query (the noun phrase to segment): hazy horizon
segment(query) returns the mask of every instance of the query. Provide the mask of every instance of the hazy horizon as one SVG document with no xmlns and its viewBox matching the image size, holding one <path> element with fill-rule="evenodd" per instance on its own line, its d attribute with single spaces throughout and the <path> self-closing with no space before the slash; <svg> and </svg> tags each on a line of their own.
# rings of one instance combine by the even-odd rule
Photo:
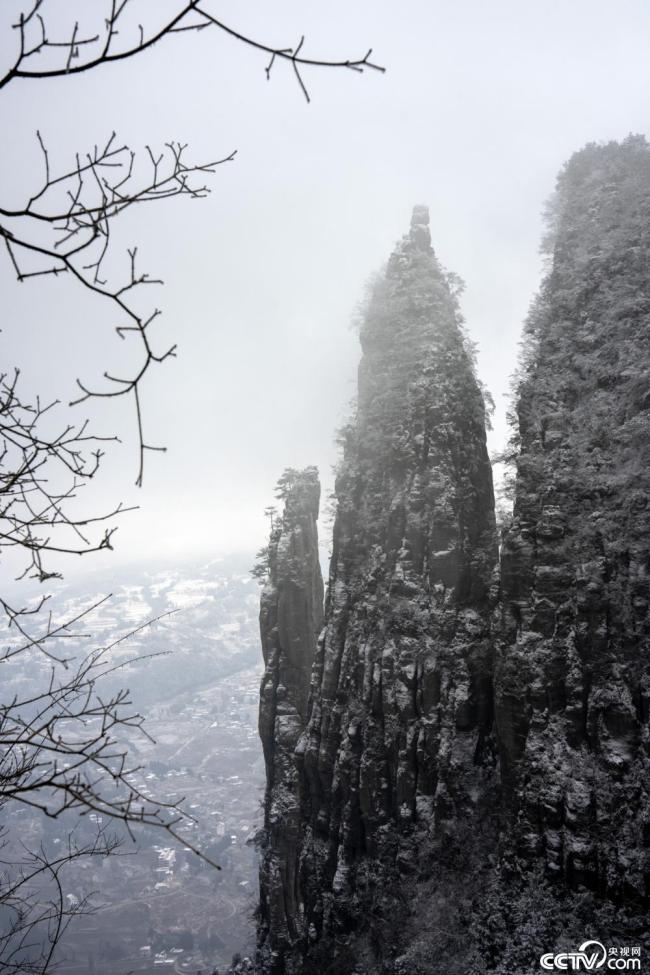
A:
<svg viewBox="0 0 650 975">
<path fill-rule="evenodd" d="M 140 561 L 252 551 L 264 544 L 267 528 L 262 509 L 273 501 L 273 485 L 285 467 L 317 464 L 327 493 L 336 456 L 334 436 L 355 390 L 359 345 L 350 323 L 369 275 L 381 266 L 408 225 L 413 204 L 429 205 L 434 250 L 443 264 L 466 280 L 461 304 L 469 333 L 479 346 L 478 373 L 497 403 L 490 448 L 497 449 L 506 437 L 506 398 L 523 320 L 541 278 L 542 209 L 563 163 L 584 144 L 648 131 L 650 8 L 640 1 L 518 4 L 515 0 L 410 6 L 408 15 L 387 3 L 284 4 L 272 13 L 259 0 L 243 8 L 231 1 L 219 5 L 219 17 L 236 28 L 274 44 L 293 44 L 304 32 L 306 53 L 326 57 L 361 57 L 370 46 L 386 74 L 315 70 L 304 73 L 312 101 L 307 105 L 289 69 L 279 63 L 266 83 L 263 56 L 212 30 L 169 38 L 142 56 L 77 77 L 12 83 L 2 94 L 4 130 L 11 133 L 0 162 L 4 205 L 30 195 L 43 166 L 34 131 L 39 128 L 57 166 L 115 132 L 136 149 L 174 139 L 188 142 L 192 160 L 206 161 L 239 150 L 210 180 L 211 196 L 203 201 L 173 200 L 127 216 L 114 255 L 137 242 L 143 269 L 167 282 L 154 301 L 163 311 L 159 338 L 179 343 L 179 358 L 152 372 L 144 390 L 144 416 L 149 439 L 169 451 L 148 456 L 143 490 L 133 488 L 138 463 L 132 411 L 128 404 L 77 411 L 94 417 L 95 427 L 119 433 L 125 443 L 110 452 L 102 478 L 87 492 L 90 506 L 101 509 L 122 501 L 142 507 L 120 519 L 115 553 L 60 565 L 71 574 Z M 6 311 L 3 332 L 5 364 L 21 366 L 26 389 L 68 401 L 78 374 L 92 382 L 123 353 L 104 308 L 60 278 L 18 284 L 6 259 L 0 271 Z M 9 58 L 6 26 L 20 3 L 4 8 L 0 57 Z"/>
</svg>

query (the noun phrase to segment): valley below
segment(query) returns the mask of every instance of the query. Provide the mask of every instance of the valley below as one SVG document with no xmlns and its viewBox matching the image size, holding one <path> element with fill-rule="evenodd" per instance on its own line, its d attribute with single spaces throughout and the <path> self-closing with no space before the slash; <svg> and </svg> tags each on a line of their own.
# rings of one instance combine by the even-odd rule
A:
<svg viewBox="0 0 650 975">
<path fill-rule="evenodd" d="M 87 637 L 76 649 L 108 645 L 148 620 L 165 616 L 108 651 L 119 669 L 105 678 L 102 690 L 128 686 L 134 708 L 145 716 L 146 736 L 136 731 L 123 737 L 132 768 L 131 781 L 142 793 L 163 802 L 180 803 L 185 815 L 176 830 L 222 869 L 215 868 L 158 828 L 134 828 L 133 837 L 95 812 L 80 818 L 70 811 L 53 819 L 15 804 L 5 817 L 11 833 L 29 850 L 42 849 L 55 856 L 69 840 L 86 843 L 102 829 L 116 832 L 122 844 L 112 856 L 83 857 L 70 863 L 62 876 L 67 907 L 84 909 L 69 922 L 58 955 L 58 975 L 120 975 L 171 971 L 209 974 L 228 965 L 234 953 L 250 951 L 254 942 L 253 912 L 257 898 L 258 865 L 254 839 L 259 826 L 264 774 L 257 724 L 261 659 L 257 621 L 259 587 L 248 571 L 251 557 L 233 557 L 216 562 L 132 575 L 116 586 L 98 576 L 91 581 L 98 597 L 111 590 L 114 596 L 82 621 Z M 10 672 L 17 694 L 48 679 L 46 658 L 33 657 L 28 670 L 21 656 Z M 96 601 L 87 588 L 65 587 L 57 597 L 59 610 L 71 618 L 83 607 Z"/>
</svg>

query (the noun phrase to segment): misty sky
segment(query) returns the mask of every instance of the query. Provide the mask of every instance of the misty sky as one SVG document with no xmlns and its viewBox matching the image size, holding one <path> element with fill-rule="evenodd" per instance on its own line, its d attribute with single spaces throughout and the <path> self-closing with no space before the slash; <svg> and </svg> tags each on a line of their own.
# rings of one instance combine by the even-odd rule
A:
<svg viewBox="0 0 650 975">
<path fill-rule="evenodd" d="M 317 463 L 329 489 L 336 452 L 332 440 L 354 394 L 359 346 L 350 324 L 369 275 L 381 266 L 408 225 L 414 203 L 429 205 L 434 249 L 444 265 L 466 279 L 462 305 L 470 333 L 479 345 L 479 373 L 497 402 L 493 449 L 505 438 L 505 399 L 523 318 L 539 282 L 543 205 L 565 160 L 586 142 L 615 139 L 650 130 L 650 6 L 646 0 L 421 0 L 402 5 L 384 1 L 204 2 L 233 27 L 271 44 L 290 45 L 306 34 L 304 51 L 318 57 L 357 57 L 371 46 L 386 75 L 316 70 L 304 74 L 313 102 L 307 105 L 289 69 L 278 63 L 268 84 L 263 56 L 212 30 L 169 38 L 144 55 L 76 77 L 13 83 L 1 92 L 0 192 L 5 206 L 30 195 L 42 169 L 34 130 L 40 129 L 55 165 L 105 139 L 113 129 L 135 149 L 176 139 L 189 143 L 192 159 L 205 162 L 238 149 L 237 160 L 216 170 L 208 200 L 173 200 L 128 216 L 115 250 L 137 243 L 145 270 L 167 282 L 154 301 L 163 309 L 159 336 L 179 344 L 179 358 L 150 374 L 143 393 L 148 439 L 168 445 L 168 454 L 148 457 L 144 490 L 134 489 L 137 466 L 133 411 L 125 404 L 88 410 L 100 432 L 117 431 L 125 442 L 110 454 L 92 499 L 98 510 L 121 499 L 143 507 L 122 519 L 112 560 L 257 549 L 266 537 L 263 509 L 272 499 L 272 487 L 284 467 Z M 2 367 L 22 366 L 25 388 L 68 401 L 76 374 L 91 382 L 124 353 L 104 308 L 60 278 L 17 285 L 3 251 L 0 261 Z M 13 43 L 5 23 L 22 4 L 2 1 L 0 54 L 6 63 Z M 175 3 L 139 2 L 144 23 Z M 77 5 L 46 0 L 61 18 Z"/>
</svg>

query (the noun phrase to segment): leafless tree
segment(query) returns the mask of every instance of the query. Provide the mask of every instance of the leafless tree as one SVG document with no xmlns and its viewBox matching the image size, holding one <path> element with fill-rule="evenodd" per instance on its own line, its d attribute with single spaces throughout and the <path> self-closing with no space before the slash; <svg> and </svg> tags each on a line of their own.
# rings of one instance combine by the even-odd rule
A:
<svg viewBox="0 0 650 975">
<path fill-rule="evenodd" d="M 145 166 L 138 168 L 135 152 L 125 145 L 118 145 L 113 132 L 103 147 L 95 146 L 82 157 L 78 153 L 70 167 L 54 171 L 41 135 L 36 133 L 43 159 L 43 182 L 28 199 L 16 207 L 0 207 L 0 234 L 18 281 L 22 282 L 47 275 L 67 274 L 86 290 L 111 303 L 120 321 L 115 330 L 121 339 L 135 336 L 140 346 L 140 355 L 130 375 L 118 376 L 105 372 L 103 388 L 91 388 L 80 377 L 77 381 L 80 395 L 69 405 L 76 405 L 93 397 L 107 399 L 131 395 L 135 405 L 139 446 L 139 469 L 136 484 L 142 485 L 145 451 L 165 449 L 146 442 L 143 429 L 141 402 L 141 383 L 149 368 L 175 356 L 176 346 L 158 350 L 151 338 L 151 327 L 162 312 L 155 306 L 143 313 L 134 294 L 149 286 L 163 283 L 137 268 L 137 247 L 128 250 L 125 262 L 125 274 L 112 284 L 104 273 L 114 222 L 129 208 L 180 196 L 200 199 L 207 195 L 209 187 L 195 178 L 215 173 L 215 167 L 233 159 L 236 153 L 204 165 L 190 165 L 185 162 L 186 146 L 171 142 L 158 155 L 146 146 Z"/>
<path fill-rule="evenodd" d="M 175 345 L 158 351 L 151 338 L 151 327 L 161 313 L 155 306 L 145 313 L 137 312 L 132 292 L 146 285 L 163 283 L 136 269 L 137 248 L 129 249 L 124 278 L 111 284 L 102 276 L 114 220 L 130 207 L 182 195 L 197 199 L 210 192 L 202 177 L 213 174 L 217 166 L 235 159 L 235 150 L 210 163 L 196 164 L 185 161 L 186 145 L 169 141 L 162 151 L 146 146 L 144 159 L 112 134 L 104 145 L 76 154 L 73 163 L 60 171 L 53 166 L 40 134 L 36 134 L 43 158 L 43 182 L 19 206 L 0 207 L 0 233 L 19 282 L 43 275 L 69 274 L 84 288 L 111 302 L 122 320 L 115 330 L 122 339 L 133 335 L 141 345 L 141 358 L 130 376 L 114 376 L 104 372 L 105 387 L 92 388 L 79 378 L 79 403 L 92 397 L 110 398 L 131 395 L 135 403 L 140 459 L 137 483 L 142 484 L 144 455 L 147 450 L 160 450 L 145 441 L 142 422 L 140 383 L 150 367 L 175 356 Z M 295 46 L 278 48 L 247 36 L 225 24 L 211 12 L 209 0 L 183 2 L 167 22 L 146 27 L 136 17 L 142 6 L 129 0 L 114 0 L 92 4 L 89 16 L 87 3 L 66 4 L 67 22 L 57 28 L 52 21 L 63 16 L 61 0 L 31 0 L 14 25 L 16 48 L 14 63 L 0 80 L 0 89 L 12 84 L 76 75 L 145 53 L 150 47 L 180 32 L 215 29 L 268 56 L 265 72 L 268 79 L 277 61 L 289 64 L 306 99 L 310 99 L 304 78 L 304 69 L 322 67 L 360 72 L 385 69 L 371 61 L 371 48 L 362 58 L 330 60 L 306 57 L 304 35 Z M 83 18 L 90 22 L 87 30 L 80 25 Z"/>
<path fill-rule="evenodd" d="M 144 434 L 141 391 L 143 379 L 152 366 L 162 364 L 176 355 L 176 345 L 158 349 L 151 330 L 161 313 L 154 303 L 143 313 L 135 296 L 161 281 L 138 268 L 136 245 L 126 252 L 122 276 L 106 272 L 110 249 L 112 227 L 125 210 L 179 196 L 201 199 L 210 191 L 204 179 L 235 158 L 235 150 L 212 162 L 197 164 L 186 161 L 186 145 L 170 141 L 160 152 L 147 146 L 140 155 L 111 134 L 104 145 L 74 154 L 71 165 L 55 166 L 39 132 L 35 133 L 43 165 L 43 178 L 26 199 L 6 205 L 0 198 L 0 237 L 19 283 L 64 274 L 118 312 L 117 334 L 123 340 L 136 339 L 140 350 L 129 375 L 115 375 L 106 371 L 99 386 L 78 377 L 78 395 L 71 406 L 96 398 L 131 397 L 135 407 L 139 452 L 137 484 L 141 486 L 146 452 L 166 448 L 149 443 Z M 101 444 L 116 438 L 93 435 L 86 422 L 55 421 L 60 403 L 24 400 L 17 371 L 0 375 L 0 550 L 21 548 L 28 557 L 22 573 L 46 581 L 59 573 L 43 563 L 46 556 L 111 549 L 115 529 L 113 519 L 126 509 L 119 503 L 110 511 L 81 516 L 74 513 L 80 488 L 96 476 L 104 451 Z M 14 59 L 0 79 L 0 88 L 106 69 L 110 64 L 144 54 L 149 48 L 181 32 L 216 30 L 264 55 L 267 80 L 278 62 L 287 64 L 293 72 L 303 95 L 310 100 L 303 73 L 314 68 L 384 71 L 371 59 L 372 49 L 359 58 L 319 58 L 306 56 L 304 35 L 292 46 L 278 47 L 246 35 L 220 20 L 212 11 L 210 0 L 180 1 L 166 21 L 157 22 L 151 5 L 129 0 L 65 3 L 58 0 L 27 0 L 13 25 Z M 0 599 L 10 627 L 17 628 L 26 639 L 38 642 L 39 636 L 25 632 L 43 608 L 41 601 L 27 610 Z M 101 523 L 106 527 L 99 537 L 90 538 L 87 532 Z M 43 432 L 44 419 L 55 426 L 55 434 Z"/>
<path fill-rule="evenodd" d="M 0 969 L 6 973 L 22 973 L 26 975 L 41 975 L 48 970 L 53 960 L 55 950 L 73 917 L 93 911 L 91 896 L 78 898 L 65 895 L 63 872 L 74 862 L 83 858 L 121 854 L 119 839 L 101 826 L 90 841 L 80 844 L 73 834 L 68 834 L 59 855 L 51 855 L 42 844 L 35 852 L 22 847 L 16 854 L 7 849 L 9 843 L 0 831 L 0 883 L 5 920 L 0 932 Z"/>
<path fill-rule="evenodd" d="M 92 479 L 98 469 L 102 455 L 102 442 L 116 438 L 98 438 L 87 433 L 87 421 L 78 428 L 68 424 L 49 433 L 42 429 L 44 418 L 60 405 L 55 401 L 44 405 L 38 400 L 33 404 L 22 401 L 18 387 L 19 372 L 16 368 L 10 377 L 5 374 L 0 376 L 0 552 L 11 549 L 25 552 L 26 562 L 21 576 L 32 575 L 42 582 L 61 574 L 47 569 L 44 561 L 48 553 L 76 554 L 110 548 L 115 527 L 105 528 L 97 542 L 90 539 L 88 533 L 94 524 L 109 521 L 125 509 L 119 504 L 111 511 L 99 516 L 76 516 L 70 508 L 81 486 Z"/>
<path fill-rule="evenodd" d="M 383 67 L 371 61 L 372 48 L 362 58 L 328 59 L 309 57 L 303 52 L 305 37 L 301 36 L 296 45 L 277 47 L 246 35 L 223 22 L 212 12 L 210 0 L 191 0 L 179 4 L 172 16 L 161 24 L 148 26 L 140 21 L 136 12 L 144 7 L 129 0 L 107 0 L 103 3 L 95 3 L 90 15 L 91 27 L 87 30 L 79 25 L 85 13 L 88 21 L 87 4 L 79 2 L 68 13 L 67 33 L 61 36 L 51 34 L 50 18 L 53 9 L 61 12 L 60 0 L 31 0 L 20 15 L 15 26 L 17 33 L 17 49 L 14 63 L 0 80 L 0 88 L 20 78 L 48 78 L 81 73 L 112 62 L 133 57 L 175 33 L 213 28 L 230 36 L 236 41 L 259 51 L 270 58 L 264 69 L 268 80 L 277 60 L 291 66 L 305 98 L 309 101 L 309 94 L 303 78 L 303 70 L 316 67 L 345 69 L 360 73 L 367 69 L 383 72 Z M 150 21 L 152 17 L 150 8 L 146 11 Z M 42 55 L 50 59 L 44 65 Z"/>
<path fill-rule="evenodd" d="M 3 650 L 4 662 L 21 653 L 28 657 L 27 666 L 35 666 L 34 654 L 46 653 L 52 660 L 48 682 L 32 681 L 33 691 L 11 698 L 0 706 L 0 812 L 17 811 L 22 806 L 50 818 L 69 822 L 69 812 L 85 816 L 92 812 L 98 822 L 114 822 L 124 835 L 100 827 L 91 841 L 80 841 L 73 830 L 55 857 L 42 846 L 36 852 L 21 842 L 19 829 L 0 829 L 0 845 L 5 854 L 0 860 L 0 971 L 22 971 L 42 975 L 50 966 L 56 946 L 73 916 L 91 909 L 88 898 L 72 902 L 64 898 L 64 870 L 80 858 L 106 856 L 120 851 L 125 835 L 135 840 L 134 828 L 144 826 L 154 827 L 180 843 L 214 867 L 219 867 L 184 834 L 194 818 L 181 801 L 169 802 L 148 794 L 137 782 L 142 770 L 129 761 L 135 736 L 148 736 L 142 715 L 134 709 L 127 689 L 106 690 L 106 678 L 125 666 L 145 658 L 136 656 L 116 662 L 112 651 L 143 629 L 162 619 L 152 620 L 76 661 L 51 648 L 65 638 L 79 640 L 83 635 L 77 628 L 106 598 L 82 611 L 76 619 L 57 624 L 49 620 L 39 638 L 17 639 Z"/>
<path fill-rule="evenodd" d="M 0 234 L 6 255 L 19 283 L 64 275 L 116 312 L 116 336 L 135 345 L 131 371 L 121 376 L 105 371 L 98 385 L 81 376 L 72 406 L 97 398 L 130 397 L 134 405 L 138 443 L 137 485 L 142 483 L 146 451 L 165 449 L 148 441 L 143 423 L 142 381 L 150 369 L 175 357 L 175 346 L 158 348 L 153 328 L 161 313 L 155 302 L 142 311 L 150 287 L 163 283 L 141 269 L 136 245 L 124 254 L 121 275 L 111 246 L 113 227 L 125 211 L 179 196 L 200 200 L 210 191 L 207 182 L 219 167 L 235 159 L 235 150 L 209 162 L 191 162 L 185 145 L 170 140 L 162 149 L 133 150 L 112 133 L 104 144 L 71 154 L 68 163 L 58 163 L 37 131 L 34 142 L 42 161 L 42 179 L 22 200 L 8 202 L 0 197 Z M 23 807 L 49 818 L 92 813 L 132 831 L 138 825 L 153 826 L 175 838 L 190 819 L 181 804 L 155 800 L 136 785 L 136 772 L 129 764 L 129 738 L 146 732 L 126 690 L 101 693 L 107 677 L 117 669 L 113 652 L 130 634 L 78 658 L 65 649 L 84 635 L 80 631 L 96 603 L 72 617 L 51 612 L 48 595 L 27 603 L 0 593 L 9 635 L 0 652 L 0 665 L 7 666 L 21 654 L 27 667 L 37 659 L 50 665 L 48 681 L 27 694 L 0 701 L 0 810 L 5 814 Z M 97 474 L 111 436 L 95 435 L 85 420 L 72 422 L 64 404 L 25 395 L 18 369 L 0 374 L 0 558 L 23 554 L 17 576 L 45 582 L 60 575 L 61 558 L 112 548 L 115 517 L 127 510 L 120 502 L 108 511 L 91 513 L 79 505 L 79 493 Z M 309 101 L 305 72 L 317 68 L 384 71 L 370 57 L 329 59 L 306 56 L 304 36 L 291 46 L 278 47 L 248 36 L 221 21 L 212 11 L 210 0 L 186 0 L 162 23 L 155 19 L 162 6 L 128 0 L 63 3 L 59 0 L 28 0 L 13 25 L 14 58 L 0 81 L 0 89 L 98 70 L 141 54 L 179 32 L 213 30 L 261 53 L 267 80 L 282 62 L 293 72 L 302 95 Z M 121 841 L 103 828 L 89 843 L 69 834 L 61 853 L 22 849 L 11 829 L 0 835 L 0 970 L 42 975 L 49 970 L 62 933 L 74 915 L 90 908 L 86 901 L 72 905 L 64 896 L 64 870 L 78 858 L 113 855 Z M 181 843 L 193 850 L 184 834 Z"/>
<path fill-rule="evenodd" d="M 133 780 L 139 768 L 131 768 L 125 741 L 135 733 L 146 735 L 142 716 L 133 712 L 128 690 L 121 689 L 102 698 L 97 694 L 97 686 L 106 677 L 126 664 L 113 662 L 110 652 L 144 627 L 160 621 L 160 616 L 103 647 L 91 651 L 72 667 L 52 667 L 48 684 L 28 696 L 7 701 L 0 711 L 0 801 L 12 800 L 38 810 L 51 818 L 56 818 L 69 809 L 94 813 L 123 822 L 129 830 L 135 824 L 159 826 L 176 838 L 176 825 L 189 817 L 177 805 L 153 800 L 138 789 Z M 97 606 L 83 612 L 84 618 Z M 45 639 L 56 639 L 52 632 Z M 129 658 L 129 664 L 140 658 Z M 71 632 L 69 620 L 65 627 Z"/>
</svg>

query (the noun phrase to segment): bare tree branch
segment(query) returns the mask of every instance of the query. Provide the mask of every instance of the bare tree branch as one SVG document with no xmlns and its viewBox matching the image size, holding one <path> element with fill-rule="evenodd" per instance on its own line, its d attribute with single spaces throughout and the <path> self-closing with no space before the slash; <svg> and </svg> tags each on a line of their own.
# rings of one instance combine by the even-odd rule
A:
<svg viewBox="0 0 650 975">
<path fill-rule="evenodd" d="M 43 432 L 44 420 L 60 405 L 55 401 L 43 406 L 38 398 L 34 404 L 23 400 L 18 389 L 20 372 L 16 369 L 11 376 L 0 374 L 0 557 L 8 548 L 25 552 L 26 562 L 22 576 L 30 575 L 42 582 L 59 574 L 45 567 L 45 557 L 51 553 L 80 555 L 111 548 L 116 525 L 105 527 L 99 538 L 93 539 L 88 531 L 132 509 L 120 503 L 110 511 L 99 514 L 75 514 L 74 505 L 80 491 L 98 472 L 106 443 L 116 441 L 117 437 L 102 437 L 89 433 L 87 420 L 79 426 L 62 425 L 52 433 Z"/>
<path fill-rule="evenodd" d="M 55 950 L 72 919 L 80 915 L 93 913 L 92 895 L 81 898 L 65 898 L 62 875 L 75 862 L 82 859 L 120 854 L 121 841 L 105 828 L 99 828 L 90 841 L 79 843 L 73 833 L 69 833 L 62 852 L 57 857 L 48 854 L 42 844 L 36 851 L 28 850 L 22 843 L 15 852 L 8 851 L 9 843 L 5 830 L 2 846 L 3 855 L 0 859 L 0 905 L 3 909 L 4 923 L 0 931 L 0 967 L 3 972 L 14 972 L 26 975 L 45 975 L 51 965 Z"/>
<path fill-rule="evenodd" d="M 156 155 L 147 145 L 150 168 L 148 178 L 138 176 L 135 152 L 125 145 L 117 147 L 114 132 L 103 148 L 96 147 L 57 176 L 52 173 L 49 154 L 41 136 L 37 133 L 45 170 L 43 183 L 21 207 L 0 206 L 0 234 L 18 281 L 66 273 L 84 287 L 112 303 L 121 321 L 115 327 L 121 339 L 132 333 L 139 341 L 142 354 L 140 364 L 129 377 L 104 374 L 108 387 L 97 388 L 78 378 L 80 395 L 71 405 L 96 397 L 111 398 L 132 395 L 135 408 L 139 441 L 139 466 L 136 484 L 142 485 L 145 452 L 166 449 L 147 442 L 143 430 L 142 403 L 139 387 L 149 368 L 175 356 L 176 345 L 159 352 L 152 343 L 149 328 L 161 312 L 155 307 L 147 314 L 139 313 L 130 299 L 135 290 L 146 284 L 162 283 L 135 269 L 135 248 L 128 251 L 131 260 L 130 279 L 112 284 L 101 274 L 109 251 L 112 222 L 129 207 L 182 195 L 200 199 L 209 192 L 207 185 L 194 182 L 198 174 L 213 175 L 216 167 L 234 159 L 235 151 L 209 164 L 185 164 L 185 144 L 168 142 L 165 152 Z M 303 35 L 295 47 L 275 47 L 239 32 L 214 16 L 206 1 L 192 0 L 181 4 L 173 17 L 161 26 L 147 31 L 140 23 L 133 43 L 121 39 L 133 35 L 135 25 L 127 23 L 130 0 L 110 0 L 106 5 L 106 13 L 98 31 L 83 36 L 77 19 L 70 23 L 70 36 L 54 37 L 48 27 L 49 0 L 32 0 L 13 26 L 18 43 L 14 64 L 0 80 L 0 89 L 18 79 L 41 79 L 78 74 L 143 52 L 163 38 L 176 32 L 213 28 L 271 57 L 264 71 L 268 80 L 276 60 L 288 62 L 307 101 L 310 97 L 301 70 L 317 67 L 363 72 L 366 68 L 381 72 L 385 69 L 371 60 L 371 48 L 362 58 L 326 59 L 305 57 Z"/>
<path fill-rule="evenodd" d="M 104 598 L 78 613 L 55 618 L 47 594 L 31 602 L 3 595 L 0 604 L 7 626 L 7 639 L 0 651 L 0 667 L 20 656 L 45 655 L 51 668 L 48 682 L 29 693 L 0 703 L 0 807 L 26 807 L 54 820 L 68 813 L 100 815 L 132 832 L 136 826 L 154 826 L 210 862 L 180 831 L 191 818 L 180 803 L 153 799 L 137 786 L 129 759 L 130 737 L 147 732 L 125 689 L 105 691 L 107 678 L 123 666 L 111 652 L 140 628 L 75 661 L 72 642 L 85 635 L 78 629 Z M 136 342 L 138 357 L 124 376 L 105 370 L 98 384 L 78 377 L 79 395 L 69 406 L 99 399 L 133 398 L 139 446 L 138 486 L 142 484 L 145 452 L 166 449 L 148 442 L 143 422 L 142 385 L 151 367 L 176 356 L 176 345 L 159 348 L 154 339 L 154 326 L 161 313 L 153 302 L 143 311 L 141 297 L 163 281 L 141 270 L 137 246 L 128 247 L 123 272 L 117 274 L 113 248 L 115 222 L 126 210 L 179 196 L 200 199 L 208 194 L 207 178 L 236 156 L 234 152 L 204 165 L 186 161 L 186 144 L 169 141 L 161 151 L 146 145 L 144 153 L 118 143 L 115 134 L 60 169 L 38 131 L 36 136 L 43 167 L 43 179 L 18 202 L 0 199 L 0 239 L 18 283 L 65 275 L 115 311 L 115 330 L 120 340 Z M 112 549 L 115 517 L 129 510 L 120 503 L 107 512 L 89 514 L 78 507 L 79 493 L 99 472 L 107 443 L 118 438 L 94 435 L 86 422 L 55 424 L 60 404 L 22 395 L 18 370 L 0 375 L 0 558 L 13 550 L 25 556 L 19 577 L 45 582 L 60 575 L 50 564 L 52 558 Z M 296 45 L 277 47 L 243 34 L 212 14 L 209 0 L 179 0 L 175 15 L 159 26 L 136 23 L 132 0 L 105 0 L 103 4 L 66 4 L 69 23 L 61 29 L 62 6 L 50 0 L 26 0 L 13 28 L 14 61 L 0 80 L 0 90 L 13 83 L 72 76 L 136 56 L 172 34 L 212 29 L 264 55 L 266 79 L 279 61 L 289 66 L 307 103 L 310 99 L 305 77 L 312 68 L 385 71 L 371 60 L 372 51 L 358 59 L 322 59 L 306 56 L 304 35 Z M 60 857 L 45 850 L 8 849 L 15 838 L 8 832 L 0 867 L 0 969 L 4 972 L 46 975 L 61 937 L 73 917 L 92 908 L 87 898 L 72 906 L 64 897 L 63 870 L 79 858 L 113 855 L 120 843 L 102 829 L 91 843 L 78 843 L 71 834 Z"/>
<path fill-rule="evenodd" d="M 98 34 L 80 38 L 78 21 L 72 25 L 70 37 L 55 41 L 50 39 L 41 11 L 47 4 L 44 0 L 35 0 L 30 12 L 21 15 L 14 27 L 18 35 L 18 50 L 15 62 L 0 81 L 0 88 L 19 78 L 49 78 L 81 73 L 111 62 L 128 59 L 143 52 L 167 36 L 184 31 L 199 31 L 211 26 L 241 43 L 271 56 L 265 71 L 268 80 L 276 59 L 290 63 L 302 92 L 308 103 L 310 98 L 301 73 L 302 68 L 348 69 L 360 73 L 367 69 L 384 73 L 385 68 L 371 60 L 372 48 L 361 58 L 323 58 L 307 57 L 301 54 L 305 39 L 303 35 L 295 47 L 275 47 L 244 34 L 221 21 L 206 8 L 207 0 L 191 0 L 181 5 L 175 15 L 161 27 L 147 34 L 142 25 L 138 23 L 135 43 L 116 49 L 115 40 L 119 35 L 118 24 L 130 0 L 112 1 L 104 25 L 104 35 Z M 47 51 L 57 49 L 67 52 L 65 63 L 44 68 L 40 60 L 37 68 L 34 59 Z M 82 51 L 90 53 L 86 59 L 82 58 Z"/>
<path fill-rule="evenodd" d="M 135 781 L 141 767 L 132 765 L 129 758 L 135 734 L 153 740 L 145 729 L 143 716 L 133 709 L 128 690 L 120 689 L 101 694 L 107 678 L 126 666 L 161 655 L 157 653 L 116 658 L 112 652 L 145 628 L 173 614 L 167 613 L 124 634 L 107 645 L 88 652 L 74 668 L 54 661 L 48 681 L 30 692 L 0 705 L 0 809 L 15 803 L 57 820 L 70 811 L 85 816 L 90 813 L 121 826 L 133 841 L 137 827 L 154 827 L 219 870 L 219 866 L 179 831 L 195 818 L 184 808 L 183 800 L 170 801 L 145 794 Z M 54 858 L 43 849 L 33 853 L 23 850 L 19 859 L 0 858 L 0 907 L 11 922 L 0 928 L 0 970 L 45 974 L 57 944 L 71 918 L 87 908 L 87 902 L 72 909 L 64 901 L 59 872 L 80 856 L 111 855 L 121 844 L 103 829 L 91 844 L 77 845 L 69 835 L 67 851 Z M 80 638 L 75 627 L 105 600 L 100 601 L 64 623 L 50 626 L 41 639 L 26 646 L 17 640 L 15 653 L 39 649 L 62 633 Z M 44 900 L 42 882 L 46 878 L 56 897 Z M 38 614 L 43 604 L 33 609 Z"/>
<path fill-rule="evenodd" d="M 131 375 L 118 376 L 104 372 L 105 388 L 93 388 L 82 378 L 77 379 L 80 395 L 69 405 L 75 405 L 92 398 L 133 397 L 139 438 L 139 466 L 136 484 L 142 484 L 145 450 L 165 450 L 145 441 L 139 386 L 151 366 L 162 363 L 176 354 L 176 345 L 157 351 L 150 336 L 150 327 L 161 313 L 157 307 L 144 314 L 137 309 L 132 299 L 134 291 L 163 282 L 136 269 L 137 247 L 128 250 L 128 273 L 121 281 L 110 284 L 102 272 L 109 247 L 113 222 L 126 210 L 134 206 L 179 196 L 201 199 L 209 192 L 207 185 L 194 179 L 197 175 L 212 175 L 216 167 L 234 159 L 235 153 L 207 164 L 186 164 L 184 156 L 187 146 L 171 141 L 157 157 L 147 146 L 148 162 L 144 173 L 137 171 L 135 154 L 127 145 L 116 146 L 114 132 L 103 147 L 96 147 L 83 158 L 77 156 L 75 164 L 56 176 L 52 173 L 49 155 L 41 136 L 36 133 L 44 159 L 44 182 L 21 207 L 0 207 L 0 232 L 19 282 L 45 275 L 67 273 L 86 289 L 111 303 L 122 320 L 116 326 L 117 335 L 123 339 L 132 334 L 138 339 L 142 353 L 139 364 Z"/>
</svg>

